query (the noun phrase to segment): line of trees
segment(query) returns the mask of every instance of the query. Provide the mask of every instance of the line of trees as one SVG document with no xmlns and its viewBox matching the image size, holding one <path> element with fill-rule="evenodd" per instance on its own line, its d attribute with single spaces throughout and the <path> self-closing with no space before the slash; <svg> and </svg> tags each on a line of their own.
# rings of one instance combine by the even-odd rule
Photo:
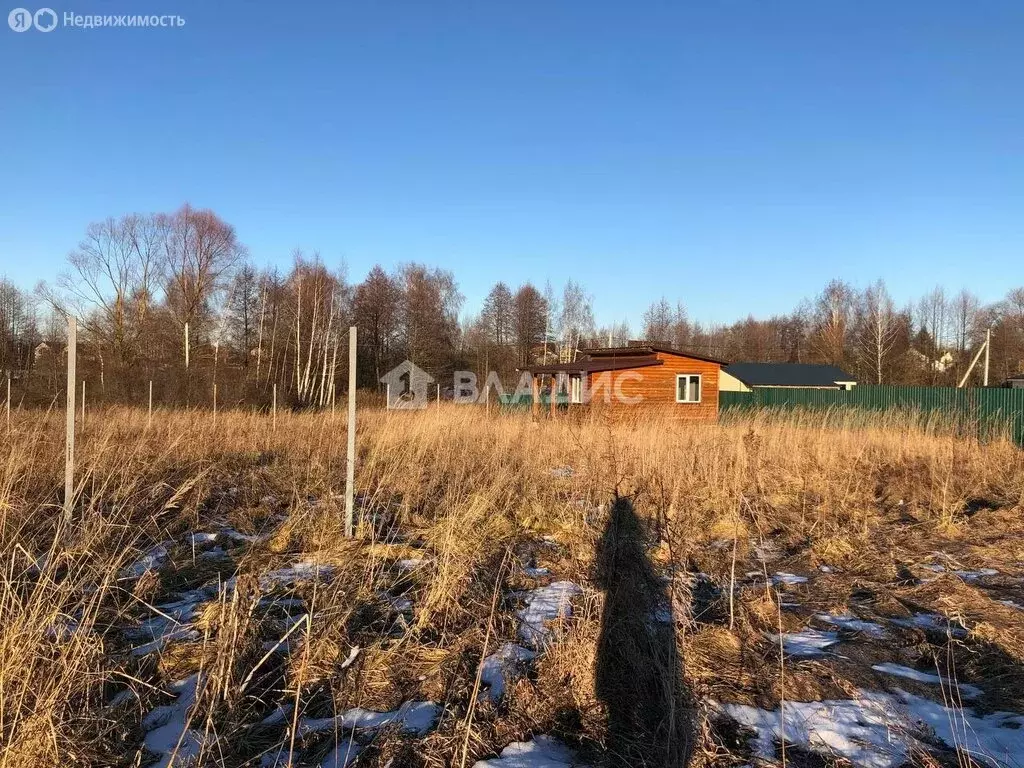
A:
<svg viewBox="0 0 1024 768">
<path fill-rule="evenodd" d="M 881 279 L 860 290 L 837 279 L 789 313 L 762 320 L 749 317 L 729 325 L 707 326 L 689 320 L 684 304 L 659 298 L 648 307 L 636 332 L 624 322 L 598 327 L 589 293 L 573 279 L 561 287 L 495 283 L 476 314 L 463 314 L 464 300 L 453 273 L 413 262 L 389 270 L 375 265 L 361 282 L 350 283 L 343 266 L 331 269 L 317 253 L 293 252 L 290 269 L 256 268 L 233 228 L 213 212 L 186 205 L 173 213 L 134 214 L 90 224 L 57 280 L 27 293 L 0 279 L 0 375 L 11 376 L 18 396 L 33 402 L 47 401 L 62 392 L 64 313 L 73 313 L 81 323 L 79 369 L 96 400 L 140 402 L 152 380 L 158 403 L 206 403 L 216 382 L 221 403 L 266 403 L 275 387 L 280 401 L 299 406 L 327 406 L 346 374 L 348 325 L 359 326 L 359 386 L 373 388 L 390 368 L 407 358 L 444 381 L 458 368 L 509 375 L 516 367 L 540 361 L 571 361 L 589 346 L 625 345 L 635 337 L 728 360 L 818 362 L 842 366 L 864 383 L 955 385 L 991 328 L 991 377 L 994 384 L 1024 368 L 1024 287 L 1011 290 L 1003 300 L 987 307 L 966 289 L 952 296 L 937 287 L 913 304 L 898 308 Z"/>
<path fill-rule="evenodd" d="M 844 281 L 832 280 L 814 299 L 801 302 L 791 313 L 761 320 L 751 317 L 733 324 L 706 328 L 689 322 L 681 305 L 673 307 L 664 300 L 651 305 L 644 317 L 643 337 L 728 360 L 822 363 L 840 366 L 863 383 L 944 386 L 956 386 L 991 330 L 990 383 L 997 384 L 1024 368 L 1024 288 L 1011 289 L 1003 300 L 986 306 L 966 288 L 953 296 L 938 286 L 917 301 L 899 308 L 880 279 L 860 291 Z M 980 384 L 980 369 L 975 369 L 972 382 Z"/>
</svg>

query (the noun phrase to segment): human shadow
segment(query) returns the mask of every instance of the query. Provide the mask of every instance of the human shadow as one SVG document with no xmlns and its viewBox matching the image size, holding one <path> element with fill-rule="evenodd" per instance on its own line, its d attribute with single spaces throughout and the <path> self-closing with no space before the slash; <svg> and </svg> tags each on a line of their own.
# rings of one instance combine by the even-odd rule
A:
<svg viewBox="0 0 1024 768">
<path fill-rule="evenodd" d="M 609 765 L 636 768 L 675 768 L 688 765 L 693 740 L 692 709 L 683 680 L 683 660 L 677 644 L 672 603 L 646 553 L 647 534 L 629 499 L 616 496 L 595 557 L 595 580 L 605 594 L 595 673 L 596 693 L 608 712 L 607 751 Z"/>
</svg>

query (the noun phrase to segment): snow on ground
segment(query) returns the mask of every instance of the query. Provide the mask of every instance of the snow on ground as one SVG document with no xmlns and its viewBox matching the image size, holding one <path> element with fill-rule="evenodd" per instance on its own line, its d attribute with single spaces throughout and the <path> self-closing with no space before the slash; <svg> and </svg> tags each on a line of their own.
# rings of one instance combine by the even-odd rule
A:
<svg viewBox="0 0 1024 768">
<path fill-rule="evenodd" d="M 514 742 L 501 751 L 500 757 L 477 761 L 472 768 L 586 768 L 565 745 L 550 736 L 539 735 L 529 742 Z"/>
<path fill-rule="evenodd" d="M 992 568 L 983 568 L 976 570 L 958 570 L 954 572 L 956 576 L 968 581 L 973 581 L 981 578 L 998 575 L 999 571 Z"/>
<path fill-rule="evenodd" d="M 387 712 L 376 712 L 357 707 L 349 710 L 338 716 L 325 718 L 300 718 L 299 731 L 306 734 L 328 731 L 355 730 L 376 730 L 394 723 L 400 724 L 403 731 L 407 733 L 422 736 L 429 732 L 433 727 L 441 713 L 441 706 L 431 701 L 410 701 L 402 704 L 398 709 Z"/>
<path fill-rule="evenodd" d="M 397 561 L 396 565 L 399 570 L 408 572 L 413 571 L 428 564 L 429 560 L 422 558 L 405 558 Z"/>
<path fill-rule="evenodd" d="M 164 542 L 154 547 L 144 554 L 141 558 L 131 565 L 123 569 L 120 574 L 122 578 L 136 578 L 140 577 L 148 571 L 157 569 L 162 566 L 167 562 L 169 552 L 167 546 L 171 542 Z"/>
<path fill-rule="evenodd" d="M 895 768 L 909 760 L 913 749 L 923 748 L 922 741 L 939 740 L 948 748 L 965 750 L 979 763 L 999 768 L 1019 768 L 1024 762 L 1024 716 L 1003 712 L 981 717 L 968 708 L 949 708 L 937 702 L 902 691 L 891 694 L 861 691 L 855 699 L 784 703 L 782 710 L 769 711 L 746 705 L 712 703 L 713 707 L 754 732 L 752 747 L 760 759 L 774 760 L 778 740 L 784 735 L 786 743 L 824 754 L 838 755 L 864 768 Z"/>
<path fill-rule="evenodd" d="M 168 768 L 171 764 L 183 766 L 188 764 L 189 760 L 198 757 L 201 749 L 201 743 L 195 732 L 189 729 L 189 710 L 195 703 L 201 679 L 198 672 L 190 677 L 172 685 L 171 689 L 179 694 L 174 703 L 156 707 L 145 716 L 142 722 L 142 727 L 145 732 L 144 745 L 147 750 L 162 757 L 150 768 Z"/>
<path fill-rule="evenodd" d="M 780 636 L 784 653 L 791 656 L 815 656 L 824 654 L 826 649 L 840 642 L 837 632 L 825 632 L 809 628 L 806 628 L 796 633 L 786 633 Z M 781 641 L 779 635 L 770 635 L 771 639 L 777 644 Z"/>
<path fill-rule="evenodd" d="M 815 618 L 821 621 L 844 630 L 858 632 L 874 638 L 881 638 L 885 636 L 885 631 L 883 627 L 876 623 L 860 619 L 849 613 L 835 615 L 829 614 L 817 614 Z"/>
<path fill-rule="evenodd" d="M 192 641 L 198 639 L 199 635 L 192 624 L 202 606 L 208 602 L 216 593 L 215 588 L 202 588 L 179 594 L 175 601 L 155 606 L 154 615 L 138 626 L 124 631 L 127 640 L 143 643 L 132 648 L 131 655 L 142 656 L 163 649 L 168 643 L 176 641 Z"/>
<path fill-rule="evenodd" d="M 236 544 L 251 544 L 258 541 L 260 537 L 249 534 L 243 534 L 231 528 L 225 528 L 220 531 L 220 535 L 224 536 L 232 542 Z"/>
<path fill-rule="evenodd" d="M 571 616 L 572 612 L 571 599 L 583 592 L 579 586 L 569 581 L 559 581 L 524 593 L 526 605 L 516 613 L 520 621 L 519 636 L 526 646 L 533 648 L 542 648 L 549 640 L 551 630 L 546 625 L 548 621 Z"/>
<path fill-rule="evenodd" d="M 809 579 L 807 577 L 785 572 L 777 572 L 772 577 L 772 583 L 779 584 L 793 585 L 806 583 Z"/>
<path fill-rule="evenodd" d="M 524 575 L 533 579 L 542 578 L 550 575 L 550 569 L 543 567 L 524 567 L 523 570 Z"/>
<path fill-rule="evenodd" d="M 529 663 L 537 656 L 536 652 L 512 643 L 505 643 L 498 651 L 484 659 L 481 664 L 480 671 L 481 683 L 488 688 L 480 694 L 486 696 L 496 703 L 503 697 L 506 687 L 520 677 L 526 674 Z"/>
<path fill-rule="evenodd" d="M 930 684 L 940 685 L 947 690 L 957 687 L 963 696 L 972 698 L 983 694 L 981 689 L 973 685 L 962 683 L 957 683 L 947 678 L 917 670 L 901 665 L 889 662 L 871 666 L 873 670 L 887 674 Z"/>
<path fill-rule="evenodd" d="M 332 566 L 309 561 L 300 561 L 291 566 L 266 572 L 259 577 L 259 585 L 261 590 L 268 591 L 276 587 L 282 587 L 293 586 L 299 583 L 321 579 L 329 579 L 336 569 Z"/>
<path fill-rule="evenodd" d="M 343 768 L 356 759 L 361 751 L 362 747 L 350 739 L 345 739 L 340 742 L 328 753 L 320 764 L 321 768 Z"/>
<path fill-rule="evenodd" d="M 951 625 L 947 618 L 938 614 L 926 613 L 916 613 L 908 618 L 889 618 L 890 623 L 903 627 L 944 633 L 948 632 L 955 637 L 963 637 L 968 633 L 961 627 Z"/>
</svg>

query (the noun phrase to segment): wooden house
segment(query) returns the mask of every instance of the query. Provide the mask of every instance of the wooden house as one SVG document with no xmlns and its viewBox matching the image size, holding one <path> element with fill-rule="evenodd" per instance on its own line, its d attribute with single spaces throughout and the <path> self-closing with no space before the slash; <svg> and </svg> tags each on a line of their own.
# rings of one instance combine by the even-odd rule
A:
<svg viewBox="0 0 1024 768">
<path fill-rule="evenodd" d="M 569 407 L 598 407 L 616 411 L 657 410 L 678 419 L 712 421 L 717 419 L 720 370 L 725 363 L 721 360 L 657 345 L 646 344 L 634 346 L 584 350 L 577 361 L 523 368 L 532 378 L 534 412 L 539 413 L 542 393 L 548 397 L 550 408 L 554 411 L 558 402 L 564 403 Z"/>
</svg>

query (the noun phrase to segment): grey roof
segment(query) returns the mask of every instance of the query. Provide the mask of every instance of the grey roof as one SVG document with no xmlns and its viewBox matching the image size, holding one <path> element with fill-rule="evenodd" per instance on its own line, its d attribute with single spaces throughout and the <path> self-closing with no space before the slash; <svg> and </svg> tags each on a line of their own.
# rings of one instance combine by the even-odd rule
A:
<svg viewBox="0 0 1024 768">
<path fill-rule="evenodd" d="M 830 387 L 835 386 L 837 382 L 856 382 L 855 378 L 836 366 L 826 365 L 791 363 L 763 363 L 742 362 L 729 364 L 723 370 L 750 386 Z"/>
</svg>

